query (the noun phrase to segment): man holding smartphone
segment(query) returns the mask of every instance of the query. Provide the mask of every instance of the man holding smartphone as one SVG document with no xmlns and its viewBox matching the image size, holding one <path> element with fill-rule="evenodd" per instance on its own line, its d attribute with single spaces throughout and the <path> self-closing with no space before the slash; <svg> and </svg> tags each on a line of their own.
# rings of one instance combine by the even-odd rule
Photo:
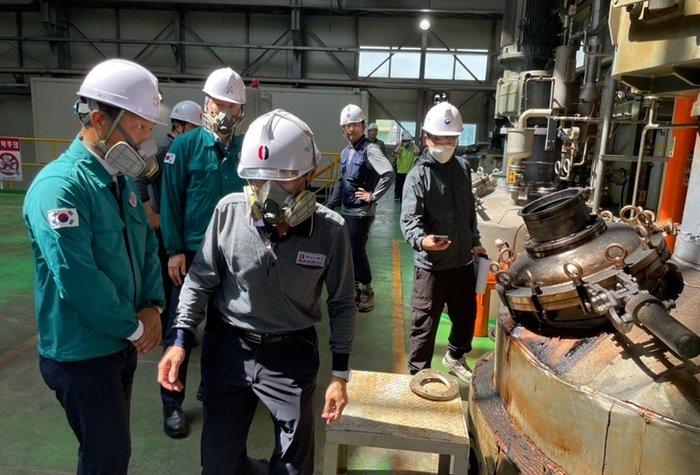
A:
<svg viewBox="0 0 700 475">
<path fill-rule="evenodd" d="M 472 193 L 471 172 L 468 162 L 454 154 L 459 136 L 463 129 L 461 116 L 457 108 L 445 102 L 433 107 L 426 115 L 423 126 L 427 146 L 407 175 L 403 193 L 401 217 L 401 229 L 407 241 L 414 249 L 414 276 L 411 302 L 412 315 L 408 369 L 411 374 L 430 367 L 441 313 L 446 303 L 452 325 L 448 339 L 447 351 L 442 360 L 443 365 L 453 374 L 466 383 L 471 381 L 471 371 L 463 355 L 470 352 L 476 315 L 475 275 L 472 262 L 486 252 L 480 242 L 474 197 Z"/>
</svg>

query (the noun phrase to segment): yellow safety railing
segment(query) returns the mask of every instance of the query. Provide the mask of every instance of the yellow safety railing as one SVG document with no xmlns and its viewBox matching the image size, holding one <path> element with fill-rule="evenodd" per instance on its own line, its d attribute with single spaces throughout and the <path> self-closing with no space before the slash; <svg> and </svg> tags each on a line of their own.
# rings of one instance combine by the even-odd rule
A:
<svg viewBox="0 0 700 475">
<path fill-rule="evenodd" d="M 314 191 L 318 198 L 319 196 L 323 196 L 325 201 L 327 201 L 333 185 L 338 180 L 338 165 L 340 158 L 340 153 L 322 153 L 322 157 L 330 158 L 330 162 L 318 169 L 316 178 L 314 183 L 318 182 L 323 184 Z"/>
</svg>

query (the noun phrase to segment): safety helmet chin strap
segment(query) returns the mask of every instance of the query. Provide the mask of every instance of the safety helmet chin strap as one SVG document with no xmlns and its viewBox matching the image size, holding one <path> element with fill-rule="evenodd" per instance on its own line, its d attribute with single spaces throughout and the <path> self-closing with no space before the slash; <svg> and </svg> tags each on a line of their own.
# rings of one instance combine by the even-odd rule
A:
<svg viewBox="0 0 700 475">
<path fill-rule="evenodd" d="M 118 127 L 120 131 L 131 145 L 134 146 L 133 141 L 119 124 L 120 120 L 123 116 L 125 111 L 121 109 L 116 118 L 112 118 L 109 114 L 99 108 L 99 104 L 96 107 L 91 109 L 86 115 L 81 118 L 81 122 L 87 127 L 91 120 L 89 112 L 93 110 L 98 110 L 101 112 L 112 121 L 112 123 L 105 137 L 103 139 L 99 130 L 92 124 L 99 139 L 98 144 L 85 139 L 82 140 L 94 148 L 101 150 L 105 155 L 109 149 L 106 145 L 106 142 L 112 134 L 114 130 Z"/>
</svg>

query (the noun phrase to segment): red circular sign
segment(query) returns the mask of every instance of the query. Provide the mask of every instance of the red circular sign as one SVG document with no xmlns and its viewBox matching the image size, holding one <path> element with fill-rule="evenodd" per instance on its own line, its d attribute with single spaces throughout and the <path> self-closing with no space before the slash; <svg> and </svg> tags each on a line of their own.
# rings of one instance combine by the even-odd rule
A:
<svg viewBox="0 0 700 475">
<path fill-rule="evenodd" d="M 8 152 L 2 152 L 0 155 L 0 174 L 7 176 L 14 176 L 19 174 L 19 169 L 20 165 L 19 161 L 12 153 Z"/>
</svg>

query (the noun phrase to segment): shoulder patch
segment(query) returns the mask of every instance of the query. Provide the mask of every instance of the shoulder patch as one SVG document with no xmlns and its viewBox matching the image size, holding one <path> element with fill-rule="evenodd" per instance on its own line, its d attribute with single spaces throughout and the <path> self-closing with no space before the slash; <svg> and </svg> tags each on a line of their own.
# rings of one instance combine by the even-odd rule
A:
<svg viewBox="0 0 700 475">
<path fill-rule="evenodd" d="M 79 217 L 76 208 L 60 208 L 47 211 L 49 223 L 52 229 L 67 227 L 79 227 Z"/>
<path fill-rule="evenodd" d="M 175 161 L 176 155 L 173 153 L 167 153 L 164 158 L 164 163 L 171 164 L 173 164 Z"/>
</svg>

